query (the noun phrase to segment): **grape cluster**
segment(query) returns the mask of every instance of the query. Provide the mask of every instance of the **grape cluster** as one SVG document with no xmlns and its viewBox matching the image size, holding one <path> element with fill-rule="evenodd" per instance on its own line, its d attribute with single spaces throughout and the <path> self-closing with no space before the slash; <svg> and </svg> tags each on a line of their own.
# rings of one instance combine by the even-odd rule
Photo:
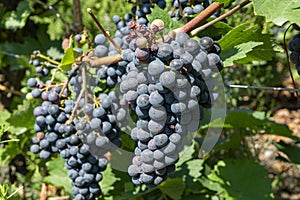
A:
<svg viewBox="0 0 300 200">
<path fill-rule="evenodd" d="M 47 77 L 48 76 L 50 71 L 49 68 L 49 67 L 53 66 L 51 64 L 46 62 L 42 63 L 41 63 L 39 59 L 31 59 L 29 63 L 30 64 L 31 64 L 35 66 L 35 71 L 39 74 L 45 77 Z M 35 51 L 34 50 L 33 55 L 37 55 L 39 52 L 40 51 Z"/>
<path fill-rule="evenodd" d="M 48 88 L 49 85 L 37 80 L 36 78 L 31 78 L 27 80 L 27 85 L 33 88 L 31 95 L 34 98 L 41 98 L 44 102 L 39 106 L 37 106 L 34 110 L 35 121 L 34 128 L 36 132 L 36 136 L 32 140 L 33 144 L 30 149 L 32 153 L 39 153 L 42 159 L 48 159 L 51 155 L 51 154 L 59 151 L 59 148 L 57 147 L 57 143 L 63 136 L 64 131 L 65 133 L 64 127 L 67 120 L 68 120 L 69 114 L 63 110 L 60 109 L 59 98 L 59 92 L 61 92 L 61 88 L 59 87 Z"/>
<path fill-rule="evenodd" d="M 34 115 L 36 118 L 34 129 L 37 133 L 32 140 L 33 143 L 30 149 L 32 153 L 40 153 L 41 159 L 49 159 L 51 155 L 58 152 L 66 161 L 65 165 L 68 170 L 68 175 L 72 180 L 72 192 L 75 199 L 94 199 L 102 193 L 98 182 L 103 179 L 101 172 L 106 169 L 108 162 L 107 154 L 113 151 L 117 147 L 121 146 L 120 136 L 121 132 L 119 128 L 126 125 L 126 108 L 119 104 L 116 91 L 112 91 L 106 94 L 95 91 L 99 86 L 99 81 L 96 73 L 89 72 L 84 74 L 82 69 L 85 65 L 74 65 L 70 71 L 66 72 L 68 76 L 68 87 L 64 84 L 56 84 L 53 78 L 45 83 L 35 78 L 29 78 L 26 84 L 34 89 L 30 93 L 32 97 L 42 99 L 42 104 L 34 109 Z M 82 86 L 86 80 L 87 88 Z"/>
<path fill-rule="evenodd" d="M 137 19 L 137 23 L 141 25 L 146 25 L 148 24 L 148 20 L 146 17 L 149 13 L 150 15 L 152 11 L 151 10 L 155 5 L 161 8 L 161 9 L 165 9 L 166 7 L 166 1 L 164 0 L 138 0 L 136 5 L 134 5 L 131 9 L 131 13 L 128 13 L 124 15 L 123 19 L 118 15 L 113 16 L 113 22 L 116 24 L 117 30 L 122 30 L 122 28 L 127 27 L 129 27 L 131 21 L 133 21 L 136 19 Z"/>
<path fill-rule="evenodd" d="M 168 174 L 175 170 L 175 165 L 179 158 L 179 153 L 189 141 L 191 134 L 198 130 L 205 108 L 210 108 L 218 98 L 218 93 L 214 92 L 215 87 L 213 74 L 222 70 L 223 64 L 219 56 L 221 49 L 210 37 L 202 37 L 199 41 L 190 38 L 188 34 L 171 32 L 166 37 L 161 36 L 165 24 L 160 20 L 154 20 L 150 27 L 133 22 L 116 30 L 114 40 L 120 48 L 108 43 L 107 38 L 102 34 L 98 34 L 94 39 L 93 57 L 100 58 L 119 54 L 121 49 L 122 61 L 114 62 L 94 68 L 90 68 L 88 63 L 83 62 L 74 64 L 70 71 L 64 72 L 68 79 L 61 83 L 55 83 L 55 76 L 45 83 L 36 78 L 30 78 L 27 83 L 32 89 L 31 96 L 43 100 L 42 104 L 34 109 L 36 120 L 34 127 L 37 134 L 33 139 L 32 153 L 40 153 L 41 158 L 48 159 L 52 153 L 58 152 L 66 161 L 65 166 L 68 170 L 68 175 L 72 181 L 72 192 L 76 200 L 83 199 L 94 199 L 101 194 L 101 189 L 98 183 L 102 178 L 102 172 L 107 166 L 111 152 L 121 146 L 121 129 L 129 124 L 128 118 L 132 117 L 136 121 L 130 131 L 130 137 L 137 142 L 132 163 L 127 169 L 135 185 L 146 184 L 149 188 L 158 185 L 166 179 Z M 80 44 L 84 38 L 80 35 L 75 35 L 75 41 Z M 151 1 L 158 4 L 163 1 Z"/>
<path fill-rule="evenodd" d="M 104 80 L 109 88 L 113 88 L 118 82 L 122 76 L 122 75 L 126 73 L 127 69 L 126 68 L 128 62 L 124 61 L 120 61 L 120 62 L 113 64 L 107 65 L 97 69 L 97 76 L 100 80 Z M 109 45 L 109 47 L 107 47 L 108 45 L 104 43 L 100 44 L 96 42 L 97 37 L 103 37 L 105 38 L 103 34 L 98 34 L 95 39 L 95 43 L 98 44 L 94 50 L 94 54 L 98 57 L 106 56 L 109 55 L 109 56 L 118 54 L 118 52 L 113 45 Z M 127 49 L 130 45 L 126 42 L 126 38 L 128 35 L 130 30 L 128 31 L 117 31 L 116 33 L 120 32 L 119 33 L 114 39 L 119 46 L 123 49 Z M 101 48 L 98 47 L 101 46 Z"/>
<path fill-rule="evenodd" d="M 186 33 L 170 34 L 165 38 L 165 42 L 158 44 L 154 38 L 155 33 L 162 25 L 162 21 L 155 21 L 152 25 L 152 31 L 144 26 L 138 26 L 133 30 L 137 34 L 132 34 L 128 37 L 130 49 L 123 51 L 122 57 L 130 66 L 127 72 L 120 79 L 120 91 L 123 95 L 122 100 L 126 102 L 138 118 L 136 125 L 131 131 L 131 138 L 137 142 L 137 146 L 135 150 L 135 155 L 128 169 L 128 173 L 132 178 L 133 183 L 138 185 L 144 183 L 149 187 L 156 186 L 166 179 L 168 173 L 174 171 L 174 165 L 178 159 L 179 153 L 182 149 L 187 134 L 195 132 L 199 127 L 199 122 L 203 115 L 203 108 L 207 108 L 211 107 L 218 97 L 218 94 L 213 92 L 214 84 L 212 76 L 214 72 L 218 72 L 223 69 L 223 64 L 218 55 L 220 52 L 220 47 L 209 37 L 202 37 L 199 42 L 189 37 Z"/>
<path fill-rule="evenodd" d="M 189 16 L 197 14 L 201 12 L 212 3 L 211 0 L 196 0 L 192 1 L 186 0 L 170 0 L 171 5 L 172 3 L 173 8 L 172 10 L 168 12 L 174 21 L 178 21 L 179 20 L 184 16 Z M 216 16 L 219 14 L 217 13 L 216 12 L 214 16 Z"/>
<path fill-rule="evenodd" d="M 300 76 L 300 33 L 299 33 L 295 35 L 289 43 L 288 46 L 288 48 L 291 52 L 289 58 L 291 62 L 295 64 L 298 73 Z M 293 24 L 293 28 L 298 31 L 300 31 L 300 27 L 296 24 Z"/>
</svg>

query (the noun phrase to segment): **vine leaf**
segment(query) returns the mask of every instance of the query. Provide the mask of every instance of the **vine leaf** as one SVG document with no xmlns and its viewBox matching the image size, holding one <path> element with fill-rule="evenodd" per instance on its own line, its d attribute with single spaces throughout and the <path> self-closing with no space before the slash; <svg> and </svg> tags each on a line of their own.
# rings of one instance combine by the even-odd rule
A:
<svg viewBox="0 0 300 200">
<path fill-rule="evenodd" d="M 64 168 L 65 162 L 65 161 L 63 158 L 59 157 L 54 159 L 53 159 L 50 161 L 46 162 L 46 165 L 49 171 L 49 175 L 44 178 L 44 181 L 48 183 L 52 184 L 57 187 L 62 187 L 66 189 L 67 191 L 71 191 L 71 181 L 68 177 L 67 173 L 68 173 L 66 168 Z"/>
<path fill-rule="evenodd" d="M 229 66 L 233 63 L 250 63 L 253 61 L 260 61 L 271 60 L 275 56 L 275 52 L 273 48 L 272 39 L 271 35 L 267 34 L 262 34 L 262 30 L 257 27 L 249 27 L 249 23 L 245 23 L 236 27 L 230 31 L 220 40 L 218 42 L 222 49 L 221 55 L 220 55 L 225 64 L 225 66 Z"/>
<path fill-rule="evenodd" d="M 256 199 L 271 199 L 270 195 L 272 192 L 271 181 L 268 177 L 268 173 L 266 169 L 265 169 L 257 163 L 252 160 L 244 159 L 226 159 L 223 161 L 219 161 L 223 163 L 223 166 L 217 165 L 213 172 L 213 176 L 208 176 L 211 181 L 219 183 L 219 184 L 224 191 L 220 191 L 221 196 L 225 199 L 241 199 L 245 200 Z M 260 180 L 259 188 L 257 185 L 257 180 Z"/>
<path fill-rule="evenodd" d="M 9 119 L 7 119 L 7 121 L 10 125 L 10 127 L 9 131 L 15 134 L 15 135 L 19 135 L 24 133 L 29 130 L 32 129 L 32 123 L 33 125 L 35 121 L 33 117 L 32 118 L 33 109 L 33 105 L 28 101 L 24 100 L 23 103 L 23 104 L 18 105 L 17 109 L 15 110 L 14 111 Z"/>
<path fill-rule="evenodd" d="M 72 37 L 70 37 L 69 44 L 70 44 L 68 48 L 66 50 L 63 56 L 60 67 L 62 70 L 67 71 L 71 70 L 71 67 L 72 65 L 75 61 L 75 57 L 73 49 L 73 41 Z"/>
<path fill-rule="evenodd" d="M 54 47 L 50 47 L 47 51 L 47 55 L 50 57 L 55 60 L 59 60 L 62 59 L 63 55 L 58 49 L 59 48 Z"/>
<path fill-rule="evenodd" d="M 21 1 L 18 5 L 16 10 L 10 12 L 5 15 L 4 18 L 5 24 L 4 24 L 6 29 L 16 30 L 17 29 L 22 28 L 25 26 L 27 19 L 32 11 L 32 9 L 29 2 L 25 1 Z"/>
<path fill-rule="evenodd" d="M 160 190 L 164 193 L 171 197 L 171 198 L 175 200 L 179 200 L 182 199 L 182 195 L 184 191 L 185 187 L 185 185 L 182 179 L 180 178 L 169 178 L 168 180 L 164 182 L 160 185 L 159 186 Z"/>
<path fill-rule="evenodd" d="M 232 28 L 231 26 L 223 22 L 220 21 L 208 27 L 198 33 L 197 36 L 201 38 L 202 37 L 206 36 L 213 37 L 217 37 L 221 35 L 224 35 L 229 32 Z M 212 21 L 214 18 L 210 17 L 207 21 L 208 22 Z"/>
<path fill-rule="evenodd" d="M 268 22 L 272 22 L 277 25 L 281 26 L 288 21 L 291 23 L 295 23 L 299 25 L 300 23 L 300 1 L 298 0 L 280 0 L 282 1 L 274 0 L 253 0 L 252 3 L 253 1 L 254 10 L 255 14 L 260 15 L 266 17 L 266 21 Z"/>
<path fill-rule="evenodd" d="M 112 190 L 114 189 L 114 184 L 115 182 L 120 180 L 120 178 L 116 177 L 112 170 L 112 169 L 109 165 L 105 171 L 103 172 L 102 173 L 103 177 L 104 177 L 102 181 L 100 183 L 101 189 L 103 193 L 103 194 L 107 194 Z"/>
<path fill-rule="evenodd" d="M 197 178 L 201 176 L 202 173 L 200 172 L 203 168 L 203 160 L 199 159 L 193 159 L 195 160 L 191 160 L 186 163 L 187 165 L 188 170 L 189 168 L 189 175 L 193 177 L 193 178 Z"/>
<path fill-rule="evenodd" d="M 150 24 L 156 19 L 160 19 L 164 22 L 165 28 L 165 30 L 173 30 L 177 28 L 179 28 L 184 24 L 181 22 L 172 20 L 172 18 L 163 10 L 157 6 L 156 5 L 153 9 L 151 14 L 146 16 L 149 21 L 149 25 Z"/>
<path fill-rule="evenodd" d="M 224 63 L 224 66 L 229 66 L 233 65 L 234 61 L 237 61 L 247 57 L 247 53 L 253 51 L 253 48 L 259 46 L 263 44 L 263 42 L 259 42 L 249 41 L 251 42 L 244 43 L 237 45 L 229 50 L 224 52 L 221 56 L 226 58 L 223 63 Z"/>
<path fill-rule="evenodd" d="M 210 126 L 213 127 L 234 128 L 248 129 L 255 130 L 264 130 L 269 134 L 270 134 L 287 137 L 296 141 L 300 141 L 298 137 L 292 135 L 292 133 L 288 126 L 284 124 L 279 124 L 275 122 L 270 120 L 264 116 L 263 118 L 260 113 L 254 112 L 246 110 L 237 110 L 237 109 L 227 113 L 226 117 L 225 122 L 224 124 L 220 124 L 219 120 L 214 120 L 216 121 L 211 122 Z M 240 123 L 240 121 L 242 121 L 245 123 Z"/>
<path fill-rule="evenodd" d="M 221 5 L 223 2 L 225 7 L 229 5 L 233 0 L 214 0 L 214 2 L 219 2 Z"/>
<path fill-rule="evenodd" d="M 193 157 L 193 155 L 195 151 L 195 142 L 194 142 L 190 145 L 185 145 L 183 150 L 179 153 L 179 160 L 176 164 L 177 167 L 181 166 L 187 161 L 192 159 Z"/>
<path fill-rule="evenodd" d="M 294 144 L 288 144 L 284 142 L 279 142 L 281 143 L 275 143 L 275 146 L 281 151 L 287 155 L 291 162 L 296 164 L 300 164 L 300 156 L 299 151 L 300 153 L 300 147 Z"/>
</svg>

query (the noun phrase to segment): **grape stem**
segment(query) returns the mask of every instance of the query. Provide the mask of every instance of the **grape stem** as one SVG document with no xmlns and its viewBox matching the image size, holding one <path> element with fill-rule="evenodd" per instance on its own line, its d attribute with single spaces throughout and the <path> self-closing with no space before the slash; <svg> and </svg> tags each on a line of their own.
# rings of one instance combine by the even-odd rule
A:
<svg viewBox="0 0 300 200">
<path fill-rule="evenodd" d="M 7 86 L 0 84 L 0 90 L 5 92 L 8 93 L 9 93 L 21 96 L 25 96 L 22 92 L 12 89 L 7 88 Z"/>
<path fill-rule="evenodd" d="M 120 46 L 114 41 L 112 37 L 108 34 L 100 23 L 95 16 L 92 11 L 91 8 L 88 8 L 87 11 L 91 16 L 97 25 L 98 27 L 106 38 L 110 41 L 119 53 L 121 54 L 122 51 Z"/>
<path fill-rule="evenodd" d="M 288 67 L 290 75 L 293 85 L 293 86 L 296 90 L 296 87 L 297 89 L 296 84 L 292 73 L 291 66 L 289 59 L 288 50 L 286 42 L 286 36 L 287 32 L 292 25 L 291 23 L 288 28 L 285 30 L 284 34 L 283 43 L 283 47 L 286 55 Z M 297 91 L 295 91 L 296 97 L 297 95 L 298 100 L 300 100 L 299 92 Z"/>
<path fill-rule="evenodd" d="M 197 35 L 200 32 L 210 26 L 222 20 L 238 11 L 245 6 L 250 3 L 251 3 L 251 0 L 246 0 L 229 11 L 215 19 L 195 29 L 190 32 L 190 35 L 193 36 Z"/>
<path fill-rule="evenodd" d="M 101 67 L 103 65 L 108 65 L 119 62 L 120 61 L 122 61 L 122 56 L 119 54 L 115 54 L 117 55 L 108 56 L 100 58 L 94 59 L 90 59 L 88 60 L 90 64 L 90 66 L 94 68 Z"/>
<path fill-rule="evenodd" d="M 75 114 L 76 111 L 79 105 L 79 103 L 83 94 L 85 93 L 85 89 L 83 88 L 80 92 L 78 96 L 75 104 L 70 117 L 67 123 L 68 124 L 70 124 L 74 118 Z"/>
<path fill-rule="evenodd" d="M 60 68 L 56 68 L 53 73 L 50 81 L 48 85 L 50 85 L 51 86 L 55 78 L 56 73 L 60 70 Z M 47 90 L 48 92 L 48 87 Z"/>
<path fill-rule="evenodd" d="M 54 64 L 58 66 L 60 65 L 60 63 L 52 59 L 51 58 L 44 55 L 39 52 L 36 56 L 41 58 L 49 62 L 50 63 Z"/>
<path fill-rule="evenodd" d="M 64 90 L 67 89 L 67 91 L 70 89 L 67 87 L 72 77 L 76 75 L 76 74 L 79 69 L 79 67 L 75 70 L 74 70 L 72 74 L 70 74 L 67 80 L 64 84 L 62 89 L 59 95 L 59 97 L 62 97 Z M 68 92 L 67 94 L 68 97 Z"/>
<path fill-rule="evenodd" d="M 86 69 L 86 63 L 82 63 L 83 67 L 82 68 L 82 78 L 83 82 L 82 83 L 84 92 L 85 91 L 87 91 L 87 84 Z M 85 105 L 86 104 L 88 103 L 88 99 L 87 92 L 85 92 L 84 101 Z"/>
</svg>

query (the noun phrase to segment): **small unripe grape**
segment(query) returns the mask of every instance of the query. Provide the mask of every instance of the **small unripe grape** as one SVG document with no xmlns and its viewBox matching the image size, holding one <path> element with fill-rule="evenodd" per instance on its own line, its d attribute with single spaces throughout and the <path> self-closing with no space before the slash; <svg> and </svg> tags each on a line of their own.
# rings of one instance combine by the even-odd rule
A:
<svg viewBox="0 0 300 200">
<path fill-rule="evenodd" d="M 154 31 L 162 31 L 164 28 L 164 22 L 160 19 L 155 19 L 151 24 L 151 29 Z"/>
</svg>

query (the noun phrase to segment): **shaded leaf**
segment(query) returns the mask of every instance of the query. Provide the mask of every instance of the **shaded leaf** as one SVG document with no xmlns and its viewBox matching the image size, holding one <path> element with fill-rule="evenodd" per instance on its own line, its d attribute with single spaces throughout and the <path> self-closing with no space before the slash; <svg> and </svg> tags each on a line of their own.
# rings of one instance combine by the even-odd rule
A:
<svg viewBox="0 0 300 200">
<path fill-rule="evenodd" d="M 166 180 L 168 181 L 163 182 L 162 184 L 158 186 L 161 191 L 169 196 L 173 199 L 175 200 L 179 200 L 183 198 L 182 197 L 185 187 L 185 185 L 182 179 L 180 178 L 173 178 L 175 179 L 170 178 Z"/>
<path fill-rule="evenodd" d="M 235 133 L 230 137 L 225 140 L 226 141 L 218 145 L 213 149 L 214 153 L 217 152 L 222 151 L 220 150 L 230 149 L 239 148 L 242 140 L 243 140 L 243 138 L 242 134 L 241 134 L 237 132 L 238 133 Z"/>
<path fill-rule="evenodd" d="M 300 164 L 300 147 L 293 144 L 287 144 L 283 142 L 279 142 L 281 143 L 275 143 L 275 145 L 278 149 L 284 153 L 290 158 L 291 162 L 298 164 Z"/>
<path fill-rule="evenodd" d="M 11 142 L 7 144 L 9 145 L 4 146 L 6 147 L 4 148 L 0 148 L 0 166 L 7 167 L 8 165 L 15 156 L 23 152 L 21 150 L 19 147 L 19 143 L 17 142 Z"/>
<path fill-rule="evenodd" d="M 281 26 L 288 21 L 291 23 L 295 23 L 299 25 L 300 25 L 300 1 L 298 0 L 279 0 L 281 1 L 275 0 L 252 0 L 253 4 L 255 13 L 262 16 L 266 17 L 266 21 L 268 22 L 272 22 L 278 26 Z"/>
<path fill-rule="evenodd" d="M 293 136 L 291 130 L 284 124 L 279 124 L 266 118 L 262 118 L 261 114 L 259 115 L 255 112 L 244 110 L 235 110 L 228 113 L 227 112 L 226 118 L 224 124 L 220 123 L 218 120 L 211 122 L 210 126 L 213 127 L 234 128 L 239 128 L 244 129 L 248 128 L 254 130 L 265 130 L 268 134 L 272 134 L 287 137 L 292 139 L 296 141 L 300 141 L 298 137 Z"/>
<path fill-rule="evenodd" d="M 268 171 L 261 166 L 257 163 L 251 160 L 246 159 L 238 160 L 226 159 L 228 160 L 224 160 L 225 166 L 218 169 L 219 173 L 218 176 L 224 180 L 224 184 L 223 186 L 226 191 L 225 196 L 224 194 L 225 199 L 241 199 L 245 200 L 262 199 L 271 199 L 272 188 L 271 185 L 272 180 L 268 178 Z"/>
<path fill-rule="evenodd" d="M 197 34 L 198 37 L 202 37 L 206 36 L 213 37 L 217 37 L 221 35 L 224 35 L 229 32 L 232 28 L 232 27 L 225 23 L 220 21 L 216 23 L 211 26 L 208 27 L 201 31 Z M 208 22 L 213 20 L 215 18 L 210 18 L 206 21 Z"/>
</svg>

